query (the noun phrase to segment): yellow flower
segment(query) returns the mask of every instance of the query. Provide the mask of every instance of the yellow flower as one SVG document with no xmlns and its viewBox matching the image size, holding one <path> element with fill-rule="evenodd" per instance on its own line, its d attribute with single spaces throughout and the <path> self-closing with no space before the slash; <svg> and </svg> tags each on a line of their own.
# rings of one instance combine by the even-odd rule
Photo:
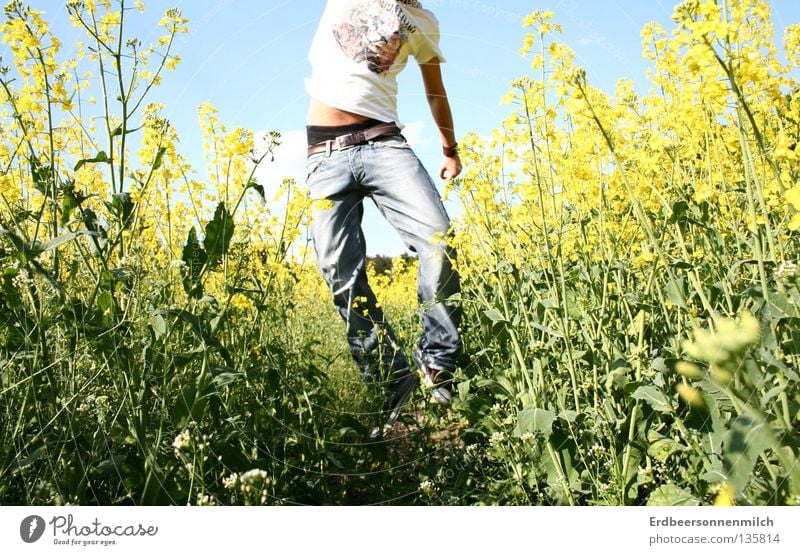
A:
<svg viewBox="0 0 800 555">
<path fill-rule="evenodd" d="M 682 382 L 677 384 L 676 389 L 681 398 L 690 405 L 697 408 L 701 408 L 705 406 L 703 398 L 698 389 L 685 383 Z"/>
<path fill-rule="evenodd" d="M 178 64 L 181 60 L 180 56 L 176 55 L 171 55 L 165 59 L 164 63 L 164 67 L 169 70 L 174 70 Z"/>
<path fill-rule="evenodd" d="M 796 210 L 800 210 L 800 181 L 791 189 L 787 190 L 785 197 L 791 206 Z"/>
<path fill-rule="evenodd" d="M 714 502 L 714 506 L 735 506 L 735 492 L 733 488 L 730 484 L 726 483 L 722 485 L 722 486 L 716 496 Z"/>
</svg>

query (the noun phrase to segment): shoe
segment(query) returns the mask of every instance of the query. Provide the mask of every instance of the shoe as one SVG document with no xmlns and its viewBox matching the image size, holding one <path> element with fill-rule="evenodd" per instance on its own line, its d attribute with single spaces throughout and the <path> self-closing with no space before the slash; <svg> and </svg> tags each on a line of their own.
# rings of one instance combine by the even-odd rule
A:
<svg viewBox="0 0 800 555">
<path fill-rule="evenodd" d="M 402 410 L 418 383 L 418 375 L 412 372 L 408 372 L 403 376 L 395 380 L 389 387 L 390 392 L 384 404 L 384 408 L 382 414 L 388 414 L 387 418 L 382 426 L 374 426 L 370 429 L 369 436 L 370 439 L 376 439 L 380 437 L 385 433 L 389 431 L 399 416 Z"/>
<path fill-rule="evenodd" d="M 452 395 L 450 390 L 451 380 L 449 377 L 450 371 L 427 364 L 422 359 L 422 355 L 419 350 L 415 350 L 413 354 L 413 360 L 418 367 L 424 383 L 425 387 L 431 390 L 431 396 L 434 401 L 444 408 L 450 408 L 452 400 Z"/>
</svg>

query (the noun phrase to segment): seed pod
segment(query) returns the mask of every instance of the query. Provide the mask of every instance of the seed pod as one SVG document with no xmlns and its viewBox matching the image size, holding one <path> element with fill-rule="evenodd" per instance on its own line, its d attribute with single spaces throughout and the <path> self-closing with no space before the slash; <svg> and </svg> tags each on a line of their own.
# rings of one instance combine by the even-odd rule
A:
<svg viewBox="0 0 800 555">
<path fill-rule="evenodd" d="M 675 363 L 675 370 L 680 374 L 685 377 L 689 379 L 699 379 L 703 377 L 705 373 L 702 369 L 695 364 L 684 360 L 680 360 Z"/>
<path fill-rule="evenodd" d="M 677 391 L 683 400 L 695 408 L 704 408 L 705 403 L 698 389 L 688 384 L 681 382 L 676 387 Z"/>
</svg>

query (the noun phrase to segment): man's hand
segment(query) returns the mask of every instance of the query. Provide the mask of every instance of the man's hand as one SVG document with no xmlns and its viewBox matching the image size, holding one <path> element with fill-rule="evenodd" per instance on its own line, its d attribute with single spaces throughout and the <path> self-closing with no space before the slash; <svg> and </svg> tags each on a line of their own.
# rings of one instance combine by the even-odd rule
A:
<svg viewBox="0 0 800 555">
<path fill-rule="evenodd" d="M 458 156 L 453 157 L 445 157 L 442 162 L 439 174 L 441 179 L 454 179 L 462 172 L 462 165 Z"/>
</svg>

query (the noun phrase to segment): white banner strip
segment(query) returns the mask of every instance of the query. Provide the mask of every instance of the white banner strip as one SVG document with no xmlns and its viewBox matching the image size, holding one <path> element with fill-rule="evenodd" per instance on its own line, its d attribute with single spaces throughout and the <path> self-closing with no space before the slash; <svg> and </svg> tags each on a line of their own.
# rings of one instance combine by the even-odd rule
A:
<svg viewBox="0 0 800 555">
<path fill-rule="evenodd" d="M 0 507 L 0 553 L 23 554 L 92 552 L 113 555 L 153 553 L 226 555 L 253 551 L 271 553 L 345 553 L 352 555 L 511 553 L 554 553 L 599 552 L 626 553 L 779 554 L 800 552 L 800 507 L 666 507 L 642 508 L 608 507 L 584 508 L 552 507 L 458 507 L 448 508 L 426 507 L 262 507 Z"/>
</svg>

